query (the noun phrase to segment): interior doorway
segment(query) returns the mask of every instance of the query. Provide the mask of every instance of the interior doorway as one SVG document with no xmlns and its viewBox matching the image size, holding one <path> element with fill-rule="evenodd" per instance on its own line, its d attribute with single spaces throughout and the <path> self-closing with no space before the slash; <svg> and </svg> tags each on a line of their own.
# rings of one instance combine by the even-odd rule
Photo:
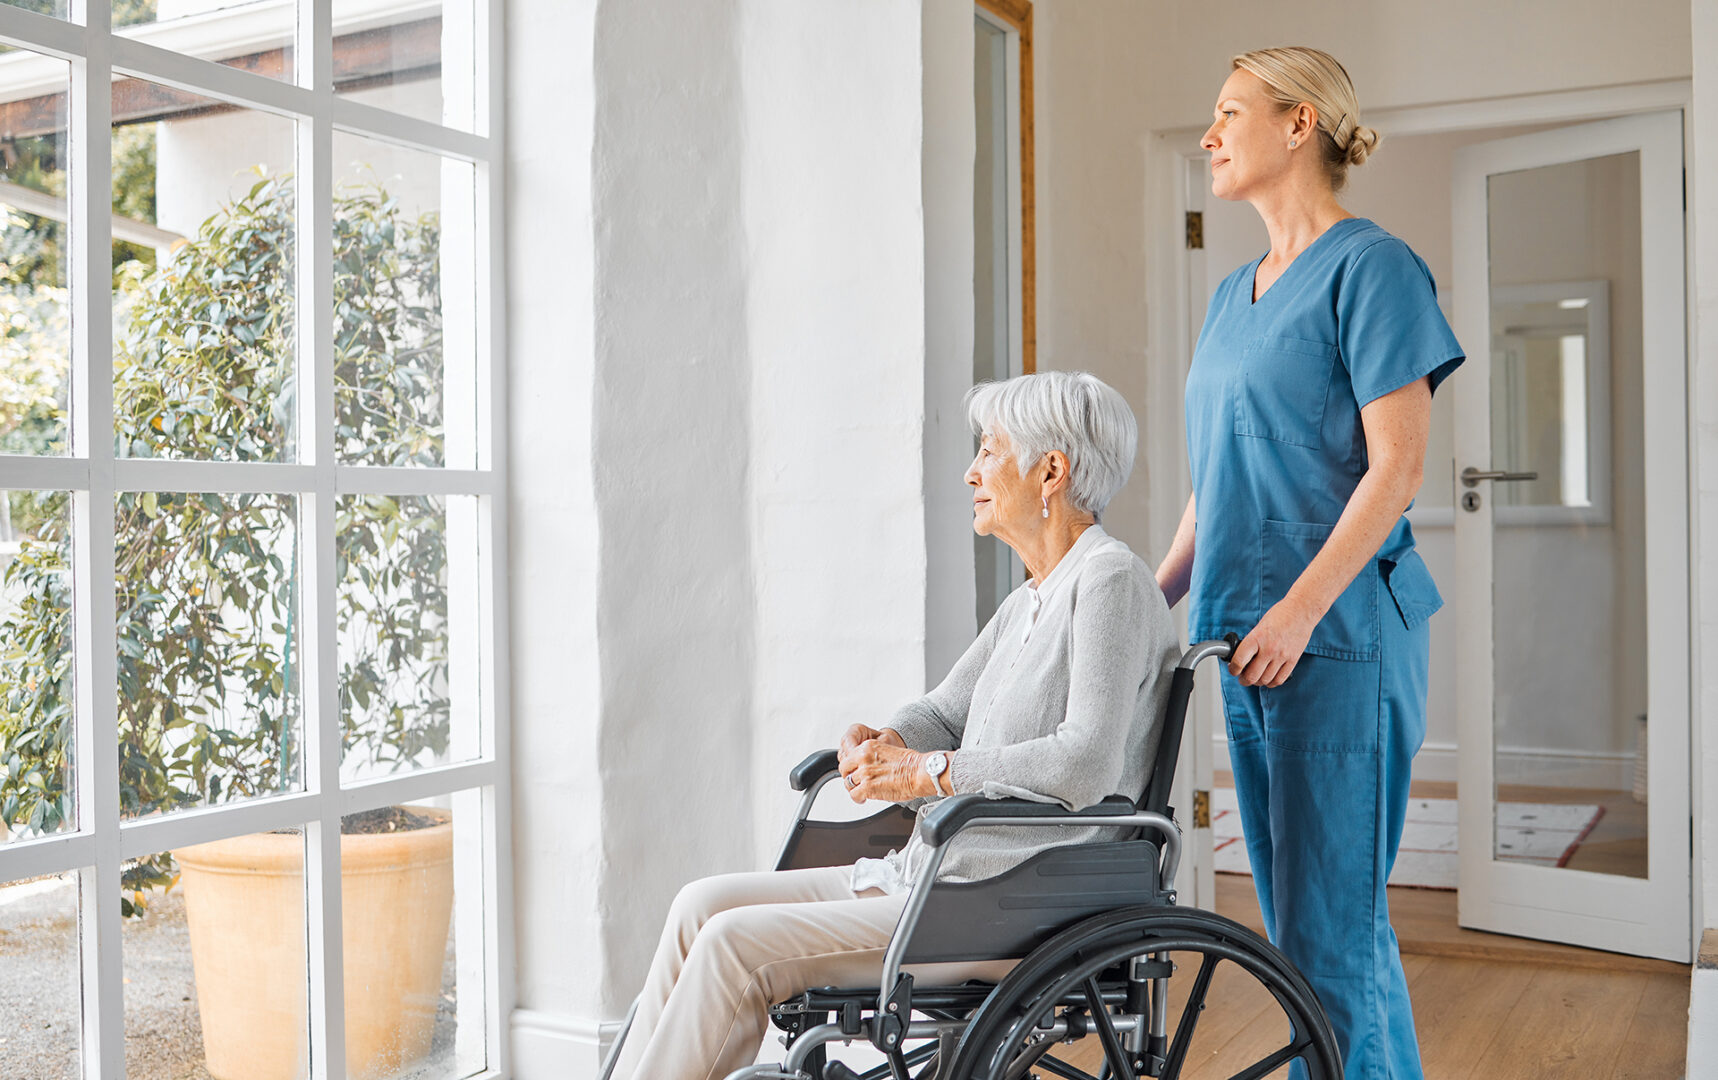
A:
<svg viewBox="0 0 1718 1080">
<path fill-rule="evenodd" d="M 1641 395 L 1640 305 L 1619 296 L 1627 274 L 1586 272 L 1566 258 L 1559 273 L 1499 278 L 1495 303 L 1503 333 L 1494 335 L 1486 360 L 1505 358 L 1485 380 L 1501 404 L 1482 413 L 1489 437 L 1495 424 L 1503 456 L 1491 471 L 1540 472 L 1539 479 L 1496 488 L 1500 526 L 1532 557 L 1535 529 L 1582 535 L 1611 554 L 1601 626 L 1606 635 L 1642 632 L 1623 647 L 1596 641 L 1584 644 L 1607 685 L 1581 690 L 1583 702 L 1603 703 L 1603 717 L 1574 739 L 1570 730 L 1500 729 L 1492 750 L 1497 785 L 1472 784 L 1465 798 L 1483 810 L 1485 840 L 1470 843 L 1497 859 L 1499 815 L 1520 803 L 1572 805 L 1567 814 L 1589 814 L 1573 830 L 1581 842 L 1558 847 L 1550 863 L 1590 871 L 1556 887 L 1593 896 L 1659 875 L 1666 895 L 1681 902 L 1654 915 L 1676 941 L 1667 947 L 1580 935 L 1555 919 L 1525 918 L 1507 931 L 1668 958 L 1685 955 L 1691 939 L 1685 809 L 1678 868 L 1648 867 L 1649 801 L 1635 801 L 1636 762 L 1649 763 L 1641 735 L 1645 679 L 1644 614 L 1629 588 L 1645 571 L 1631 538 L 1592 539 L 1603 529 L 1626 533 L 1644 519 L 1642 473 L 1614 457 L 1638 449 L 1646 421 Z M 1619 95 L 1565 94 L 1475 105 L 1378 112 L 1366 120 L 1386 134 L 1374 157 L 1353 173 L 1342 204 L 1406 240 L 1432 266 L 1442 307 L 1471 353 L 1468 366 L 1436 399 L 1424 485 L 1409 516 L 1420 548 L 1449 605 L 1434 621 L 1427 740 L 1415 763 L 1416 791 L 1449 798 L 1451 831 L 1456 803 L 1462 802 L 1462 688 L 1456 657 L 1465 637 L 1456 519 L 1470 489 L 1457 479 L 1457 384 L 1472 377 L 1474 346 L 1456 320 L 1457 238 L 1452 218 L 1456 160 L 1469 147 L 1564 129 L 1602 117 L 1679 109 L 1687 99 L 1686 83 L 1666 83 Z M 1158 307 L 1175 315 L 1154 345 L 1181 364 L 1157 373 L 1160 403 L 1152 421 L 1181 430 L 1179 390 L 1210 294 L 1223 277 L 1269 248 L 1268 235 L 1252 207 L 1210 197 L 1207 155 L 1198 149 L 1199 129 L 1162 134 L 1164 164 L 1159 170 L 1165 223 L 1190 213 L 1187 244 L 1165 245 L 1160 255 L 1171 274 Z M 1221 718 L 1210 696 L 1196 713 L 1219 786 L 1228 765 Z M 1668 713 L 1659 726 L 1674 732 L 1652 751 L 1687 763 L 1686 700 L 1679 721 Z M 1159 485 L 1152 512 L 1173 524 L 1186 497 L 1184 486 Z M 1587 166 L 1581 184 L 1614 183 L 1630 164 L 1626 159 Z M 1687 797 L 1686 767 L 1681 776 L 1658 779 L 1667 813 Z M 1499 714 L 1493 703 L 1534 689 L 1504 686 L 1485 705 L 1488 725 Z M 1614 347 L 1620 319 L 1635 332 L 1634 347 Z M 1613 203 L 1588 206 L 1595 223 L 1618 214 Z M 1505 653 L 1533 635 L 1500 638 L 1498 663 Z M 1666 485 L 1686 512 L 1686 480 Z M 1499 467 L 1537 455 L 1540 469 Z M 1189 845 L 1197 871 L 1203 844 L 1197 836 Z M 1670 360 L 1673 376 L 1687 370 L 1681 354 Z M 1653 421 L 1685 427 L 1685 414 Z M 1671 321 L 1687 319 L 1679 304 Z"/>
</svg>

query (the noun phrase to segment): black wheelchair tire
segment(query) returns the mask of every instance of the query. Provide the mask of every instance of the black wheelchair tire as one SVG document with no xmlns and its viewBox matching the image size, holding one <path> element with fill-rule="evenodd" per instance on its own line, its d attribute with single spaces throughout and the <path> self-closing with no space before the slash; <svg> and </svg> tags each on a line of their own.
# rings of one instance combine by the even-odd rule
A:
<svg viewBox="0 0 1718 1080">
<path fill-rule="evenodd" d="M 1200 955 L 1240 966 L 1271 993 L 1298 1039 L 1233 1076 L 1267 1076 L 1287 1062 L 1282 1055 L 1291 1051 L 1303 1060 L 1310 1080 L 1341 1080 L 1341 1057 L 1328 1018 L 1309 984 L 1280 951 L 1252 930 L 1209 911 L 1158 906 L 1117 909 L 1079 922 L 1047 940 L 1011 971 L 972 1017 L 947 1072 L 941 1074 L 953 1080 L 1014 1080 L 1032 1070 L 1044 1071 L 1039 1058 L 1045 1048 L 1028 1049 L 1038 1021 L 1079 996 L 1081 988 L 1105 971 L 1137 955 L 1160 953 Z M 1201 993 L 1201 1009 L 1170 1020 L 1170 1059 L 1161 1075 L 1163 1080 L 1179 1080 L 1185 1060 L 1175 1061 L 1175 1044 L 1185 1055 L 1205 999 Z M 1106 1075 L 1129 1078 L 1147 1074 L 1129 1062 L 1123 1073 L 1106 1050 Z M 1208 993 L 1210 974 L 1203 961 L 1196 988 Z M 1184 1024 L 1188 1029 L 1187 1041 L 1176 1038 Z"/>
</svg>

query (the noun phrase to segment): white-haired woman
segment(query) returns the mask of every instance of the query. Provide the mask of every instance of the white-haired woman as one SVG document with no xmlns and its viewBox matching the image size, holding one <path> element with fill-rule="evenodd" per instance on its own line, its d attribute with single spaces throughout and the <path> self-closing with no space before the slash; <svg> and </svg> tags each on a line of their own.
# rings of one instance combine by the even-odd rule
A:
<svg viewBox="0 0 1718 1080">
<path fill-rule="evenodd" d="M 1152 570 L 1097 522 L 1131 470 L 1138 435 L 1133 415 L 1119 393 L 1087 373 L 1047 372 L 976 387 L 968 395 L 969 418 L 982 443 L 965 479 L 974 488 L 974 531 L 1002 538 L 1024 561 L 1031 579 L 1009 596 L 942 682 L 927 695 L 908 703 L 881 730 L 854 724 L 840 739 L 840 769 L 854 801 L 921 801 L 920 818 L 938 798 L 961 792 L 1033 799 L 1081 809 L 1117 792 L 1138 799 L 1146 784 L 1177 649 L 1176 635 Z M 813 986 L 874 981 L 924 847 L 916 832 L 902 850 L 846 867 L 723 875 L 691 882 L 673 904 L 614 1075 L 619 1080 L 714 1080 L 753 1060 L 766 1027 L 768 1006 Z M 1117 839 L 1117 828 L 1062 827 L 1052 840 L 1040 829 L 994 827 L 962 833 L 951 842 L 938 879 L 977 880 L 1000 874 L 1051 845 Z M 917 973 L 921 983 L 1001 973 L 992 965 L 942 965 Z"/>
<path fill-rule="evenodd" d="M 1403 241 L 1337 203 L 1349 166 L 1364 163 L 1379 137 L 1361 123 L 1354 88 L 1341 64 L 1320 50 L 1293 46 L 1236 55 L 1201 145 L 1210 151 L 1214 195 L 1253 204 L 1270 232 L 1271 251 L 1230 274 L 1212 297 L 1187 380 L 1185 409 L 1194 494 L 1158 577 L 1171 603 L 1192 594 L 1191 638 L 1243 635 L 1222 682 L 1232 764 L 1249 858 L 1268 934 L 1309 978 L 1332 1020 L 1349 1078 L 1416 1080 L 1422 1072 L 1407 989 L 1384 887 L 1402 835 L 1412 760 L 1425 735 L 1429 616 L 1442 604 L 1404 515 L 1420 484 L 1433 391 L 1464 356 L 1438 306 L 1431 271 Z"/>
</svg>

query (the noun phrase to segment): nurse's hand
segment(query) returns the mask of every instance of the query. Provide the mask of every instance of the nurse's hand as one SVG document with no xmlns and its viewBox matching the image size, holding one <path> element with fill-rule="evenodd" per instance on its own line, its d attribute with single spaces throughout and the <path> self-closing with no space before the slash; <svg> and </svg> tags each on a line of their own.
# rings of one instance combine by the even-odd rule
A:
<svg viewBox="0 0 1718 1080">
<path fill-rule="evenodd" d="M 1303 653 L 1313 630 L 1322 616 L 1291 596 L 1272 606 L 1233 652 L 1228 668 L 1243 686 L 1278 687 L 1289 678 Z"/>
</svg>

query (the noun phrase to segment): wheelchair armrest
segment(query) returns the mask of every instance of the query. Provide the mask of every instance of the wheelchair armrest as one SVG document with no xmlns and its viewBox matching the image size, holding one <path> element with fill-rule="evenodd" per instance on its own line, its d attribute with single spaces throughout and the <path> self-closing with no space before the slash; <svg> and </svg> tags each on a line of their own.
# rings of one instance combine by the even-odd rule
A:
<svg viewBox="0 0 1718 1080">
<path fill-rule="evenodd" d="M 813 753 L 789 771 L 789 783 L 793 790 L 803 792 L 828 773 L 838 768 L 839 755 L 836 749 L 825 749 Z"/>
<path fill-rule="evenodd" d="M 924 840 L 932 846 L 939 846 L 967 826 L 987 818 L 1042 818 L 1045 825 L 1077 824 L 1082 817 L 1111 817 L 1135 813 L 1133 801 L 1122 795 L 1110 795 L 1097 805 L 1071 812 L 1058 803 L 1045 803 L 1011 798 L 991 799 L 975 792 L 952 796 L 942 801 L 926 815 L 920 827 Z"/>
</svg>

